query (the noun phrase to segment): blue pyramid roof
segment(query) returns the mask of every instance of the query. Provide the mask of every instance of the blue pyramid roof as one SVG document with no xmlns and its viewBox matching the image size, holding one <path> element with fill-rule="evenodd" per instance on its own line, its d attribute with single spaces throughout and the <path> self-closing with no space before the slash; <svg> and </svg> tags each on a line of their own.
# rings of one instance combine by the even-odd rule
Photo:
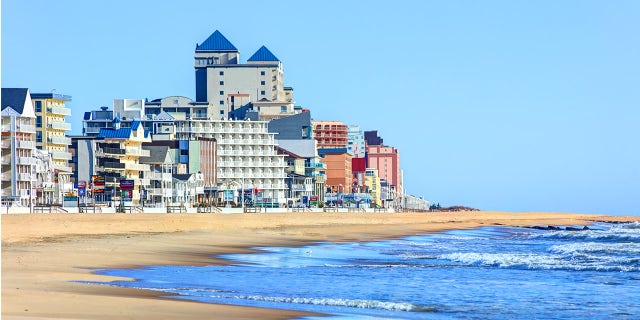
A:
<svg viewBox="0 0 640 320">
<path fill-rule="evenodd" d="M 212 34 L 201 44 L 196 46 L 196 50 L 219 51 L 238 51 L 234 45 L 217 30 Z"/>
<path fill-rule="evenodd" d="M 261 48 L 248 59 L 248 61 L 279 61 L 279 59 L 270 51 L 264 46 L 261 47 Z"/>
</svg>

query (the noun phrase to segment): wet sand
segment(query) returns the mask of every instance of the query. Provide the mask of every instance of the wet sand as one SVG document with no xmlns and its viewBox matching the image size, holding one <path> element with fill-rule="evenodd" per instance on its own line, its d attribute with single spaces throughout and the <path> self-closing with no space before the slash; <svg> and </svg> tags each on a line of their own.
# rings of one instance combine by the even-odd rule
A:
<svg viewBox="0 0 640 320">
<path fill-rule="evenodd" d="M 87 284 L 82 281 L 113 281 L 121 278 L 94 275 L 91 270 L 102 268 L 138 267 L 148 265 L 197 265 L 226 264 L 225 260 L 215 258 L 219 254 L 250 252 L 254 246 L 295 246 L 318 242 L 363 241 L 390 238 L 455 229 L 464 229 L 493 225 L 521 226 L 584 225 L 599 221 L 619 222 L 640 221 L 638 216 L 625 217 L 560 213 L 457 212 L 453 213 L 296 213 L 242 214 L 2 214 L 2 319 L 267 319 L 289 319 L 311 314 L 305 312 L 198 303 L 161 297 L 161 292 Z"/>
</svg>

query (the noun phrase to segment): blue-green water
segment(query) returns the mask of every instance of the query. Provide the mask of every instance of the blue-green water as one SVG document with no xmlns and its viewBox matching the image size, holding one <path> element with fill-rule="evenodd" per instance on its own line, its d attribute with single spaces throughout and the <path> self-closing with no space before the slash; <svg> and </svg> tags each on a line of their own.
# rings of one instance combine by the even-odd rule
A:
<svg viewBox="0 0 640 320">
<path fill-rule="evenodd" d="M 519 228 L 494 227 L 409 237 L 397 240 L 360 243 L 321 244 L 298 248 L 266 247 L 261 249 L 263 253 L 228 255 L 224 257 L 238 262 L 230 266 L 182 267 L 175 266 L 151 267 L 135 270 L 98 270 L 102 274 L 137 278 L 136 282 L 117 282 L 112 285 L 158 290 L 176 294 L 181 298 L 205 302 L 312 311 L 331 315 L 331 319 L 640 319 L 640 223 L 619 225 L 598 224 L 585 231 L 554 231 Z"/>
</svg>

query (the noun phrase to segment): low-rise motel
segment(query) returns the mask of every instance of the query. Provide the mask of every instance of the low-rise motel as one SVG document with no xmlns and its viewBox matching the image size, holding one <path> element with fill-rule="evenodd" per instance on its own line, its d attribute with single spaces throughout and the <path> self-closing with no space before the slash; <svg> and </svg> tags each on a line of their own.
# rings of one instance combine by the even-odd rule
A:
<svg viewBox="0 0 640 320">
<path fill-rule="evenodd" d="M 399 149 L 384 144 L 377 131 L 362 131 L 358 125 L 348 125 L 336 120 L 325 121 L 312 119 L 310 110 L 295 104 L 293 87 L 285 86 L 282 62 L 266 46 L 261 46 L 245 63 L 241 63 L 238 49 L 217 30 L 194 49 L 195 99 L 181 96 L 171 96 L 155 99 L 114 99 L 112 108 L 102 107 L 83 113 L 81 136 L 70 136 L 71 125 L 66 121 L 73 111 L 66 106 L 72 96 L 55 93 L 33 93 L 27 88 L 2 88 L 1 147 L 2 168 L 1 185 L 2 212 L 144 212 L 187 212 L 191 211 L 212 212 L 242 208 L 253 211 L 285 207 L 291 210 L 427 210 L 430 204 L 421 198 L 405 194 Z"/>
</svg>

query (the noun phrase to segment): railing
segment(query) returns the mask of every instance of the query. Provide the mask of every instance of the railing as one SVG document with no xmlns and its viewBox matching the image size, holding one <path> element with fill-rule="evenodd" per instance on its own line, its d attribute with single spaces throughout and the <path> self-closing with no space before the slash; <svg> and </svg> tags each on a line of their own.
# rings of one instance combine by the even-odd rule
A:
<svg viewBox="0 0 640 320">
<path fill-rule="evenodd" d="M 167 213 L 186 213 L 186 208 L 183 204 L 182 206 L 168 206 L 166 207 Z"/>
<path fill-rule="evenodd" d="M 124 163 L 112 162 L 104 162 L 102 166 L 105 168 L 120 169 L 125 169 L 125 165 Z"/>
<path fill-rule="evenodd" d="M 55 114 L 69 116 L 71 115 L 71 111 L 69 108 L 61 107 L 48 107 L 47 109 L 50 113 Z"/>
<path fill-rule="evenodd" d="M 123 155 L 125 154 L 125 150 L 121 148 L 116 148 L 104 147 L 106 148 L 98 149 L 104 154 L 108 154 Z"/>
<path fill-rule="evenodd" d="M 61 207 L 62 206 L 56 205 L 37 205 L 33 207 L 34 214 L 35 213 L 67 213 L 69 212 Z"/>
<path fill-rule="evenodd" d="M 50 143 L 57 144 L 70 145 L 71 143 L 71 139 L 67 137 L 59 136 L 51 136 L 47 138 L 47 141 Z M 34 146 L 35 148 L 35 144 L 34 142 Z"/>
<path fill-rule="evenodd" d="M 125 148 L 125 153 L 128 155 L 137 155 L 143 157 L 149 157 L 150 155 L 150 150 L 147 150 L 139 148 L 134 148 L 128 147 L 130 148 Z"/>
<path fill-rule="evenodd" d="M 17 175 L 17 179 L 20 181 L 31 181 L 33 177 L 30 173 L 18 173 Z"/>
<path fill-rule="evenodd" d="M 69 123 L 63 122 L 55 122 L 47 124 L 49 125 L 46 126 L 51 129 L 61 130 L 65 130 L 66 131 L 71 130 L 71 126 Z"/>
<path fill-rule="evenodd" d="M 58 159 L 71 160 L 71 154 L 68 152 L 51 152 L 52 158 L 54 159 Z"/>
<path fill-rule="evenodd" d="M 27 149 L 34 149 L 36 148 L 36 144 L 35 141 L 18 140 L 17 143 L 18 148 Z"/>
<path fill-rule="evenodd" d="M 26 125 L 24 124 L 20 125 L 20 124 L 16 126 L 16 131 L 19 132 L 26 132 L 35 133 L 36 129 L 35 125 Z"/>
<path fill-rule="evenodd" d="M 125 169 L 127 170 L 144 171 L 148 171 L 150 168 L 150 166 L 146 164 L 129 163 L 125 163 Z"/>
<path fill-rule="evenodd" d="M 18 165 L 35 165 L 37 161 L 36 160 L 35 158 L 29 157 L 18 157 L 17 160 Z"/>
</svg>

